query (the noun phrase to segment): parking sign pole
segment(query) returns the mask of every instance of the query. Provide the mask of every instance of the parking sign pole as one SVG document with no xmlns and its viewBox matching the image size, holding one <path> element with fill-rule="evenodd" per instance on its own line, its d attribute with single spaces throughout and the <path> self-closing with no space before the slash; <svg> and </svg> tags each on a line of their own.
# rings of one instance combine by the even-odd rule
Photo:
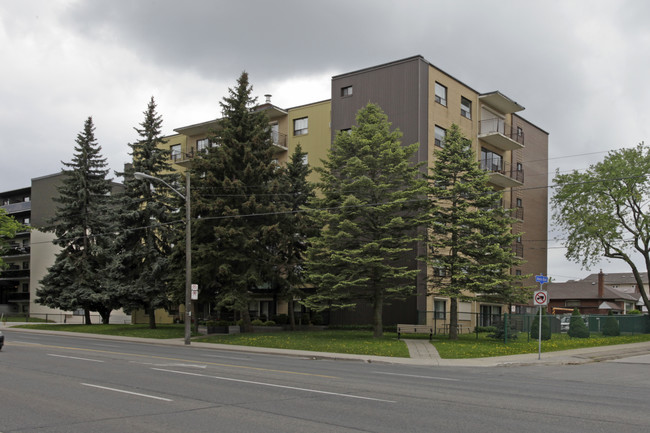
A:
<svg viewBox="0 0 650 433">
<path fill-rule="evenodd" d="M 539 291 L 535 293 L 534 298 L 534 303 L 538 305 L 539 309 L 539 317 L 538 340 L 538 360 L 541 360 L 541 346 L 542 322 L 543 318 L 542 313 L 542 307 L 548 304 L 548 293 L 543 291 L 543 284 L 549 281 L 547 276 L 539 275 L 535 277 L 537 283 L 539 283 L 540 287 Z"/>
</svg>

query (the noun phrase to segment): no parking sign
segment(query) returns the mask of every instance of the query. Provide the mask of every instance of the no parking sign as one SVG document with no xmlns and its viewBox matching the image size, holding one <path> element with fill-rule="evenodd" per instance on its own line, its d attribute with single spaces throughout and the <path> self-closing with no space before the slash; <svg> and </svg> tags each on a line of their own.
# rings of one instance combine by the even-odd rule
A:
<svg viewBox="0 0 650 433">
<path fill-rule="evenodd" d="M 534 292 L 534 305 L 537 306 L 544 306 L 548 305 L 548 295 L 547 291 L 540 290 Z"/>
</svg>

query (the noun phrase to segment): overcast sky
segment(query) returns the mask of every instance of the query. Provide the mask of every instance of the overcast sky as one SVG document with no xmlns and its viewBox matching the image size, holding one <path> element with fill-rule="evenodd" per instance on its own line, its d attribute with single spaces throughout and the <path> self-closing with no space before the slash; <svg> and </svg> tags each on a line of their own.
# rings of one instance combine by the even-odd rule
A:
<svg viewBox="0 0 650 433">
<path fill-rule="evenodd" d="M 31 179 L 60 171 L 62 162 L 71 160 L 75 139 L 88 115 L 93 117 L 99 142 L 112 170 L 118 170 L 129 160 L 127 143 L 137 140 L 135 130 L 151 95 L 156 99 L 165 134 L 173 133 L 174 128 L 219 117 L 219 102 L 243 70 L 248 71 L 255 95 L 273 94 L 273 104 L 286 108 L 330 98 L 330 76 L 419 54 L 479 92 L 498 90 L 527 108 L 520 115 L 550 133 L 549 183 L 555 170 L 583 169 L 604 157 L 609 150 L 633 146 L 648 139 L 650 124 L 650 87 L 647 76 L 650 69 L 650 2 L 639 0 L 530 1 L 520 0 L 424 0 L 418 1 L 352 0 L 256 0 L 158 0 L 0 0 L 0 192 L 30 185 Z M 558 280 L 581 278 L 591 272 L 564 261 L 561 242 L 550 241 L 548 274 Z M 602 263 L 590 271 L 625 272 L 629 269 L 619 262 Z"/>
</svg>

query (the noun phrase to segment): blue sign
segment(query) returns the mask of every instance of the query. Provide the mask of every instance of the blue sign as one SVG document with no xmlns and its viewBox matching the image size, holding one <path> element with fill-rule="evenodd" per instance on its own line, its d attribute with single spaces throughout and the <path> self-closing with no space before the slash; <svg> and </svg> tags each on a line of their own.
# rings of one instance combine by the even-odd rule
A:
<svg viewBox="0 0 650 433">
<path fill-rule="evenodd" d="M 541 283 L 539 284 L 547 283 L 548 281 L 548 277 L 543 275 L 537 275 L 535 278 L 536 282 Z"/>
</svg>

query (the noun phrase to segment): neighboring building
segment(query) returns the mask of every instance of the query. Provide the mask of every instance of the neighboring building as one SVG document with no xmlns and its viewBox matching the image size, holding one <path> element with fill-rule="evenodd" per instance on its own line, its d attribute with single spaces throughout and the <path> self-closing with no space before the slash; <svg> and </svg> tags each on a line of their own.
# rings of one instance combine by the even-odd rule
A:
<svg viewBox="0 0 650 433">
<path fill-rule="evenodd" d="M 11 241 L 11 249 L 2 258 L 10 267 L 0 272 L 0 313 L 11 314 L 27 314 L 31 317 L 59 322 L 81 322 L 83 318 L 83 311 L 70 312 L 54 309 L 35 303 L 36 291 L 40 286 L 40 282 L 53 262 L 60 248 L 52 243 L 55 237 L 54 233 L 41 230 L 55 214 L 56 204 L 53 199 L 58 195 L 57 189 L 63 178 L 62 172 L 32 179 L 30 187 L 0 193 L 0 206 L 9 214 L 25 225 L 30 226 L 31 230 L 20 233 Z M 122 311 L 111 314 L 111 322 L 125 323 L 131 320 Z M 114 191 L 122 187 L 114 182 L 113 187 Z"/>
<path fill-rule="evenodd" d="M 639 304 L 640 296 L 638 291 L 629 293 L 613 287 L 609 282 L 610 275 L 604 275 L 602 271 L 598 274 L 593 274 L 583 280 L 560 283 L 550 283 L 547 288 L 549 301 L 547 311 L 553 314 L 562 313 L 570 313 L 573 309 L 577 308 L 581 314 L 607 315 L 610 311 L 614 314 L 625 314 L 632 310 L 642 308 Z"/>
<path fill-rule="evenodd" d="M 640 291 L 636 280 L 633 273 L 609 273 L 604 275 L 606 285 L 621 292 L 631 294 L 636 294 L 640 295 Z M 648 272 L 639 272 L 646 292 L 648 293 Z M 597 282 L 599 274 L 591 274 L 581 281 Z"/>
</svg>

